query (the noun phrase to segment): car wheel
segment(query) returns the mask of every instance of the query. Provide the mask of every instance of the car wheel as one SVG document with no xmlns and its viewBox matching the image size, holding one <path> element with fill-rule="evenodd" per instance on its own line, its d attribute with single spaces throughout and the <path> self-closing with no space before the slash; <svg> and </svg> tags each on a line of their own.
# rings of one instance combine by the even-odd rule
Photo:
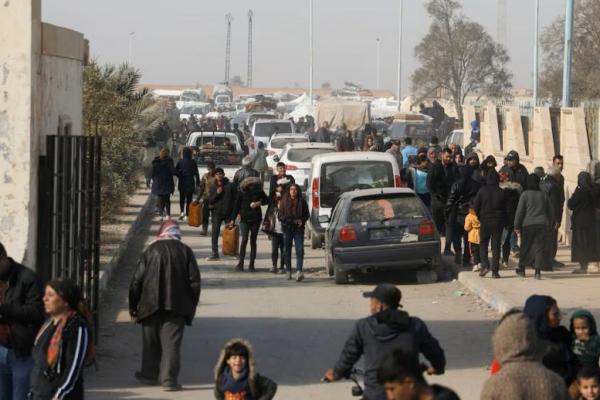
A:
<svg viewBox="0 0 600 400">
<path fill-rule="evenodd" d="M 432 284 L 437 282 L 438 280 L 438 275 L 437 271 L 426 269 L 427 270 L 423 270 L 417 271 L 416 275 L 416 279 L 418 284 Z"/>
<path fill-rule="evenodd" d="M 334 276 L 335 280 L 335 284 L 347 284 L 349 280 L 348 279 L 348 273 L 344 271 L 335 270 Z"/>
<path fill-rule="evenodd" d="M 320 235 L 312 232 L 310 233 L 311 249 L 320 249 L 322 246 L 322 241 Z"/>
</svg>

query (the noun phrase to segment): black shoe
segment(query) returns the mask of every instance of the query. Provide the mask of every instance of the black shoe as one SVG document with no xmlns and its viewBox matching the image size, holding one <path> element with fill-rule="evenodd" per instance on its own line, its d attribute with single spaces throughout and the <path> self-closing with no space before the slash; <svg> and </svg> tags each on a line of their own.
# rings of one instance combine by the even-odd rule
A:
<svg viewBox="0 0 600 400">
<path fill-rule="evenodd" d="M 269 271 L 272 272 L 270 273 L 277 274 L 278 270 L 276 266 L 275 266 Z"/>
<path fill-rule="evenodd" d="M 539 280 L 543 279 L 542 278 L 541 276 L 541 272 L 540 271 L 536 271 L 534 275 L 534 279 Z"/>
<path fill-rule="evenodd" d="M 552 267 L 555 268 L 561 268 L 565 267 L 565 264 L 561 262 L 554 260 L 553 263 Z"/>
<path fill-rule="evenodd" d="M 255 268 L 254 265 L 251 264 L 249 267 L 249 272 L 255 272 Z"/>
<path fill-rule="evenodd" d="M 443 253 L 444 256 L 454 256 L 454 254 L 451 250 L 447 249 L 445 249 Z"/>
<path fill-rule="evenodd" d="M 206 261 L 218 261 L 220 259 L 218 255 L 212 255 L 208 257 L 207 256 Z"/>
<path fill-rule="evenodd" d="M 237 271 L 242 271 L 244 270 L 243 261 L 238 263 L 235 269 Z"/>
<path fill-rule="evenodd" d="M 479 273 L 480 278 L 481 277 L 485 277 L 489 272 L 490 271 L 489 268 L 487 268 L 483 267 Z"/>
<path fill-rule="evenodd" d="M 526 278 L 525 271 L 521 269 L 516 269 L 516 275 L 522 278 Z"/>
<path fill-rule="evenodd" d="M 145 385 L 151 386 L 155 386 L 159 384 L 157 379 L 148 378 L 144 376 L 141 372 L 137 371 L 136 373 L 135 371 L 135 377 L 137 381 Z"/>
<path fill-rule="evenodd" d="M 207 231 L 201 231 L 199 235 L 202 236 L 207 236 Z"/>
<path fill-rule="evenodd" d="M 493 272 L 492 275 L 492 279 L 500 279 L 500 276 L 498 272 Z"/>
</svg>

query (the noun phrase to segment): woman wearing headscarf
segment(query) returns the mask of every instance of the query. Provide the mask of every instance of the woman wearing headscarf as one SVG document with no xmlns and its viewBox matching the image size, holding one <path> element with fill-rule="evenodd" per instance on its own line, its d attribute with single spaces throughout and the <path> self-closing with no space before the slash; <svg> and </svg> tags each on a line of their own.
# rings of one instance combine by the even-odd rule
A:
<svg viewBox="0 0 600 400">
<path fill-rule="evenodd" d="M 572 341 L 572 337 L 568 329 L 561 325 L 561 313 L 559 308 L 555 299 L 549 296 L 535 295 L 531 295 L 526 301 L 523 312 L 531 321 L 541 342 L 540 350 L 542 358 L 542 362 L 547 368 L 561 376 L 564 380 L 567 387 L 571 386 L 580 367 L 577 358 L 571 350 Z"/>
<path fill-rule="evenodd" d="M 80 400 L 84 399 L 83 375 L 82 371 L 86 357 L 93 357 L 92 339 L 90 337 L 86 313 L 79 289 L 73 281 L 65 278 L 61 278 L 47 282 L 43 300 L 46 313 L 50 317 L 38 332 L 33 351 L 34 366 L 31 376 L 31 399 L 36 400 Z"/>
<path fill-rule="evenodd" d="M 301 282 L 304 278 L 302 271 L 303 267 L 304 251 L 304 235 L 305 225 L 310 216 L 307 202 L 302 198 L 301 189 L 297 184 L 292 184 L 282 198 L 279 208 L 279 218 L 282 224 L 284 244 L 284 254 L 286 270 L 287 270 L 288 280 L 292 280 L 291 263 L 291 258 L 292 246 L 295 246 L 296 258 L 296 281 Z"/>
<path fill-rule="evenodd" d="M 176 171 L 178 178 L 178 188 L 180 195 L 180 208 L 181 214 L 179 220 L 183 220 L 188 214 L 190 204 L 196 188 L 200 186 L 200 178 L 196 161 L 192 159 L 192 151 L 190 147 L 185 147 L 182 152 L 182 159 L 177 162 Z"/>
<path fill-rule="evenodd" d="M 168 148 L 162 148 L 158 157 L 155 158 L 152 163 L 152 185 L 151 192 L 158 197 L 158 207 L 161 218 L 170 218 L 170 212 L 171 206 L 170 201 L 170 197 L 174 192 L 174 181 L 173 179 L 176 174 L 176 172 L 173 160 L 170 156 Z"/>
<path fill-rule="evenodd" d="M 275 189 L 270 199 L 263 223 L 262 229 L 268 236 L 271 241 L 272 247 L 271 253 L 272 263 L 271 273 L 278 273 L 278 259 L 279 261 L 279 271 L 281 274 L 285 273 L 284 264 L 284 253 L 283 230 L 281 220 L 278 218 L 279 214 L 279 208 L 283 195 L 287 192 L 287 187 L 291 182 L 286 178 L 281 178 L 276 183 Z"/>
<path fill-rule="evenodd" d="M 572 211 L 572 221 L 571 226 L 572 232 L 572 238 L 571 261 L 579 263 L 580 267 L 572 272 L 582 274 L 587 273 L 588 263 L 598 260 L 598 250 L 596 247 L 597 242 L 596 235 L 598 234 L 596 230 L 596 212 L 597 196 L 594 189 L 591 176 L 588 172 L 580 172 L 578 176 L 578 184 L 573 194 L 567 203 L 568 208 Z"/>
<path fill-rule="evenodd" d="M 517 207 L 514 225 L 516 233 L 521 235 L 521 242 L 519 264 L 516 272 L 520 277 L 525 277 L 525 268 L 528 266 L 534 266 L 535 272 L 534 279 L 541 279 L 541 271 L 547 262 L 548 232 L 553 220 L 553 213 L 547 195 L 540 190 L 540 179 L 538 175 L 534 174 L 530 174 L 527 178 L 526 190 L 521 194 Z"/>
</svg>

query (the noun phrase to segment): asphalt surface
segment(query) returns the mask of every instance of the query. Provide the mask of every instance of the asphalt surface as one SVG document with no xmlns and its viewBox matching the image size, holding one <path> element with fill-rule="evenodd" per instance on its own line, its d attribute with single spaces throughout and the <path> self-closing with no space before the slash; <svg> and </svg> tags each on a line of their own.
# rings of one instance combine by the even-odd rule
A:
<svg viewBox="0 0 600 400">
<path fill-rule="evenodd" d="M 159 225 L 158 218 L 148 222 L 117 271 L 102 305 L 98 352 L 99 371 L 86 371 L 86 399 L 212 399 L 214 365 L 224 342 L 233 337 L 247 338 L 254 346 L 258 371 L 279 383 L 277 399 L 350 399 L 352 383 L 345 381 L 327 384 L 319 382 L 323 372 L 334 364 L 355 320 L 368 315 L 368 301 L 360 294 L 380 282 L 395 282 L 402 291 L 404 309 L 426 321 L 431 332 L 438 338 L 446 352 L 448 363 L 446 374 L 428 379 L 454 388 L 463 399 L 478 399 L 484 381 L 489 374 L 487 368 L 492 358 L 490 340 L 498 316 L 463 289 L 457 281 L 417 285 L 412 274 L 394 275 L 376 274 L 349 285 L 337 286 L 324 270 L 323 250 L 312 250 L 306 245 L 305 282 L 286 281 L 285 276 L 270 274 L 270 243 L 264 234 L 260 235 L 256 273 L 233 271 L 236 261 L 232 257 L 209 263 L 204 260 L 210 251 L 210 237 L 200 237 L 198 228 L 184 227 L 184 242 L 192 247 L 197 257 L 202 277 L 201 300 L 192 326 L 187 328 L 184 335 L 180 380 L 185 390 L 168 394 L 160 388 L 143 386 L 134 379 L 134 372 L 139 369 L 141 350 L 141 330 L 128 317 L 127 290 L 132 271 L 143 248 L 153 240 Z"/>
</svg>

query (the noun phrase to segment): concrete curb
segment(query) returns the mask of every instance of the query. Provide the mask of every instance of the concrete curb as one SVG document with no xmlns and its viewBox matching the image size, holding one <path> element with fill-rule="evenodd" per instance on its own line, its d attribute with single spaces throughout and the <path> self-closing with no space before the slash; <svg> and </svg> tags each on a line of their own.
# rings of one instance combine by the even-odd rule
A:
<svg viewBox="0 0 600 400">
<path fill-rule="evenodd" d="M 152 208 L 151 207 L 153 203 L 153 196 L 149 194 L 136 218 L 132 223 L 126 235 L 104 269 L 100 271 L 99 284 L 99 292 L 100 298 L 102 298 L 107 288 L 114 271 L 121 260 L 125 252 L 129 247 L 136 234 L 137 234 L 146 216 L 148 215 Z"/>
<path fill-rule="evenodd" d="M 512 301 L 505 296 L 499 293 L 488 283 L 489 279 L 481 279 L 476 273 L 470 272 L 460 272 L 458 275 L 458 281 L 464 286 L 488 304 L 493 309 L 503 314 L 518 305 L 512 303 Z"/>
</svg>

